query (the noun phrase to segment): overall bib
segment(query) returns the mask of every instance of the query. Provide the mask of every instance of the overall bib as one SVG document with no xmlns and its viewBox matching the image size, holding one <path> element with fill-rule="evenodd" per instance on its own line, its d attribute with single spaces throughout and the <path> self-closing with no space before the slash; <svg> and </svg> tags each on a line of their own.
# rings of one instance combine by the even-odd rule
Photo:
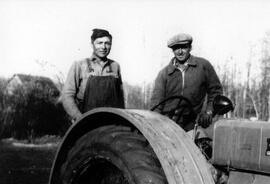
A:
<svg viewBox="0 0 270 184">
<path fill-rule="evenodd" d="M 124 97 L 123 92 L 121 87 L 122 83 L 120 79 L 115 77 L 116 76 L 90 76 L 88 79 L 85 90 L 83 102 L 82 107 L 82 109 L 81 109 L 83 113 L 88 111 L 94 108 L 101 107 L 107 107 L 124 108 Z"/>
</svg>

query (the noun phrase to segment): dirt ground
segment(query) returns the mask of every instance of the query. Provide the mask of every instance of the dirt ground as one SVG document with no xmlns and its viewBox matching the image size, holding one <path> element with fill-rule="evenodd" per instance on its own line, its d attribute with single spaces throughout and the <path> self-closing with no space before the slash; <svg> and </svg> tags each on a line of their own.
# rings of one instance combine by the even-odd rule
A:
<svg viewBox="0 0 270 184">
<path fill-rule="evenodd" d="M 0 140 L 0 184 L 47 184 L 49 179 L 49 175 L 53 160 L 57 150 L 58 144 L 33 145 L 29 144 L 25 144 L 17 143 L 11 140 Z"/>
</svg>

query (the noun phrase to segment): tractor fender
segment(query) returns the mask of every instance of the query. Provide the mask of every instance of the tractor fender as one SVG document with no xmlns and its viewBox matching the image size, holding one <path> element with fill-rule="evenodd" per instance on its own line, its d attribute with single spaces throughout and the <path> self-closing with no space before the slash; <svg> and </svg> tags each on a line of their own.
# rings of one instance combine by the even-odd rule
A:
<svg viewBox="0 0 270 184">
<path fill-rule="evenodd" d="M 211 174 L 210 167 L 205 158 L 187 133 L 175 123 L 167 117 L 151 111 L 146 110 L 130 109 L 106 108 L 97 108 L 87 112 L 73 125 L 70 128 L 66 134 L 61 145 L 58 150 L 51 172 L 50 179 L 51 184 L 55 183 L 61 165 L 66 157 L 68 150 L 74 145 L 75 141 L 86 133 L 101 126 L 113 124 L 125 125 L 133 127 L 142 133 L 142 134 L 147 140 L 153 149 L 161 164 L 169 184 L 215 184 Z"/>
</svg>

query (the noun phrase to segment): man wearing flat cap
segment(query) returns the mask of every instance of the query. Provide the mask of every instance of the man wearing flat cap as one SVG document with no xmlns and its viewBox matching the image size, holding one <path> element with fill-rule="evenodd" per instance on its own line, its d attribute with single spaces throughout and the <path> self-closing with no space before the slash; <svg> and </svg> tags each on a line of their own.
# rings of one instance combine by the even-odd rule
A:
<svg viewBox="0 0 270 184">
<path fill-rule="evenodd" d="M 71 118 L 76 121 L 77 119 L 81 117 L 82 113 L 97 107 L 113 107 L 124 108 L 124 98 L 123 93 L 122 82 L 119 64 L 115 61 L 108 58 L 107 57 L 110 53 L 112 41 L 112 36 L 107 30 L 101 29 L 93 29 L 93 32 L 91 36 L 92 54 L 91 58 L 87 58 L 74 62 L 69 71 L 62 93 L 62 101 L 64 108 Z"/>
<path fill-rule="evenodd" d="M 212 122 L 212 118 L 213 106 L 212 107 L 213 100 L 216 95 L 222 94 L 222 86 L 218 77 L 213 67 L 210 62 L 203 58 L 194 56 L 190 54 L 192 47 L 193 38 L 188 34 L 181 33 L 176 35 L 169 39 L 167 45 L 172 51 L 174 55 L 169 64 L 160 71 L 155 81 L 155 84 L 151 101 L 153 107 L 163 100 L 173 96 L 183 96 L 189 100 L 193 109 L 193 113 L 185 112 L 186 105 L 184 101 L 179 105 L 180 107 L 175 111 L 183 113 L 183 118 L 177 120 L 177 124 L 187 131 L 194 128 L 195 120 L 196 116 L 199 115 L 199 124 L 206 129 Z M 156 111 L 160 113 L 167 112 L 176 108 L 177 104 L 176 100 L 172 101 L 157 107 Z M 203 105 L 205 101 L 207 105 Z M 202 106 L 206 106 L 204 110 Z"/>
</svg>

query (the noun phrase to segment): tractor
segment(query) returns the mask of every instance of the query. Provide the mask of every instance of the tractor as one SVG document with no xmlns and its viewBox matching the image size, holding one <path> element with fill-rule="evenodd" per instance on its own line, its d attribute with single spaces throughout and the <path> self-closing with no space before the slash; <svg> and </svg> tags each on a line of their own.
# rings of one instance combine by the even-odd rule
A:
<svg viewBox="0 0 270 184">
<path fill-rule="evenodd" d="M 228 112 L 233 110 L 233 104 L 227 97 L 220 95 L 214 99 L 214 115 L 219 118 L 209 127 L 205 129 L 200 128 L 196 119 L 194 129 L 187 132 L 173 121 L 175 108 L 165 115 L 150 110 L 128 109 L 101 107 L 88 111 L 75 123 L 68 130 L 56 155 L 50 175 L 50 184 L 84 184 L 88 183 L 99 184 L 216 184 L 220 183 L 237 184 L 270 184 L 270 123 L 261 121 L 252 121 L 244 119 L 231 119 L 222 117 Z M 177 96 L 163 101 L 158 105 L 166 103 L 170 100 L 186 101 L 189 105 L 189 100 L 181 96 Z M 184 112 L 177 112 L 177 118 L 181 117 Z M 192 111 L 191 105 L 185 106 Z"/>
</svg>

